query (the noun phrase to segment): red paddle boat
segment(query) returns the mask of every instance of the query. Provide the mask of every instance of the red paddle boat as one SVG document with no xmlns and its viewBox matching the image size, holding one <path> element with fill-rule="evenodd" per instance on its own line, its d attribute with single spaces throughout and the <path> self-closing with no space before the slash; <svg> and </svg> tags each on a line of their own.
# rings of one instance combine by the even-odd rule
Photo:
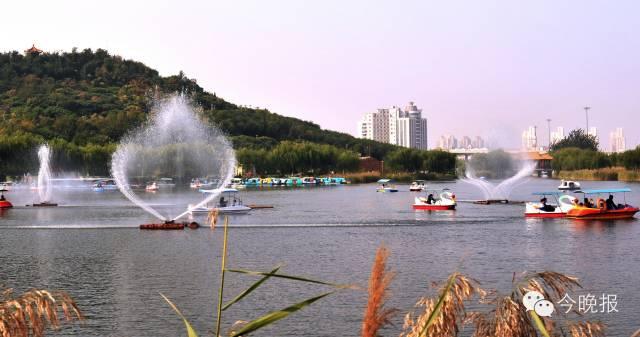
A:
<svg viewBox="0 0 640 337">
<path fill-rule="evenodd" d="M 623 188 L 619 189 L 610 189 L 588 190 L 576 191 L 576 193 L 583 193 L 586 201 L 568 211 L 566 216 L 569 218 L 582 219 L 595 219 L 599 220 L 622 219 L 628 219 L 633 217 L 639 210 L 639 208 L 626 204 L 626 197 L 624 204 L 616 204 L 613 200 L 613 194 L 618 193 L 626 193 L 632 191 L 628 188 Z M 587 195 L 601 195 L 603 194 L 609 194 L 608 199 L 598 198 L 595 204 L 591 205 Z"/>
</svg>

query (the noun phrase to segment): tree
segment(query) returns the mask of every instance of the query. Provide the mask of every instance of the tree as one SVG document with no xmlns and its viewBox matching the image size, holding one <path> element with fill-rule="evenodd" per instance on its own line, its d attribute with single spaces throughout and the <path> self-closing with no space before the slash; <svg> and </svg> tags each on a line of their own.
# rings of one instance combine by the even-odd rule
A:
<svg viewBox="0 0 640 337">
<path fill-rule="evenodd" d="M 553 143 L 549 149 L 553 152 L 566 148 L 576 148 L 594 151 L 598 151 L 599 143 L 596 137 L 592 135 L 587 134 L 583 129 L 577 129 L 571 131 L 568 136 L 561 140 Z"/>
</svg>

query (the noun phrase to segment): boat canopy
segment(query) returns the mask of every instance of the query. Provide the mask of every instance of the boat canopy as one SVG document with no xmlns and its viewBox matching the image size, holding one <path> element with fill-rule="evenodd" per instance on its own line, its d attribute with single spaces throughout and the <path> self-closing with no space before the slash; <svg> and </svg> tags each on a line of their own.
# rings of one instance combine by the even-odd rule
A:
<svg viewBox="0 0 640 337">
<path fill-rule="evenodd" d="M 392 181 L 391 179 L 381 179 L 376 182 L 382 184 L 388 183 Z"/>
<path fill-rule="evenodd" d="M 619 188 L 615 189 L 602 189 L 582 190 L 578 190 L 573 193 L 593 194 L 617 193 L 624 193 L 631 192 L 631 189 L 627 188 Z"/>
<path fill-rule="evenodd" d="M 545 192 L 533 192 L 532 195 L 543 196 L 549 195 L 553 195 L 558 196 L 563 195 L 566 193 L 555 191 L 549 191 Z"/>
</svg>

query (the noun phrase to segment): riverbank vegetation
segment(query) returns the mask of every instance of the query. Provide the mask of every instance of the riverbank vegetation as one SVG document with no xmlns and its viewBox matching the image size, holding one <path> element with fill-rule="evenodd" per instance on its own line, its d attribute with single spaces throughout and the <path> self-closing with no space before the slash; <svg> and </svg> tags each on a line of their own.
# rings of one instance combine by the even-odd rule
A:
<svg viewBox="0 0 640 337">
<path fill-rule="evenodd" d="M 599 146 L 597 139 L 593 136 L 585 134 L 583 130 L 579 129 L 571 131 L 568 137 L 556 143 L 551 146 L 551 155 L 553 156 L 552 167 L 555 172 L 555 176 L 561 179 L 582 180 L 610 180 L 633 181 L 640 181 L 640 147 L 620 153 L 606 153 L 597 150 Z"/>
</svg>

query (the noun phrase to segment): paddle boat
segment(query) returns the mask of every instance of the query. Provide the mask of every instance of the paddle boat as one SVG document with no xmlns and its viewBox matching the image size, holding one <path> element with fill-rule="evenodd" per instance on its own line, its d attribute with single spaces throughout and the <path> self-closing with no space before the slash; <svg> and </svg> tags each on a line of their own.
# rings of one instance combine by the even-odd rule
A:
<svg viewBox="0 0 640 337">
<path fill-rule="evenodd" d="M 570 191 L 579 190 L 581 187 L 580 183 L 576 181 L 569 181 L 561 180 L 561 182 L 559 186 L 558 187 L 559 190 L 564 191 Z"/>
<path fill-rule="evenodd" d="M 189 205 L 188 210 L 189 214 L 205 214 L 213 210 L 217 210 L 219 214 L 243 214 L 247 213 L 252 209 L 249 207 L 244 205 L 242 201 L 238 196 L 238 189 L 226 188 L 221 191 L 220 197 L 214 206 L 207 205 L 199 207 L 194 207 L 194 205 Z M 199 190 L 203 193 L 217 193 L 219 190 Z"/>
<path fill-rule="evenodd" d="M 258 177 L 253 177 L 255 178 L 250 178 L 245 181 L 244 184 L 247 187 L 261 186 L 262 184 L 262 180 Z"/>
<path fill-rule="evenodd" d="M 577 200 L 575 197 L 559 192 L 534 192 L 533 195 L 541 197 L 540 202 L 527 202 L 525 205 L 525 217 L 546 218 L 561 218 L 566 216 L 567 212 L 577 204 Z M 547 204 L 548 197 L 553 197 L 555 201 L 555 204 Z"/>
<path fill-rule="evenodd" d="M 0 189 L 0 209 L 12 208 L 13 207 L 12 203 L 5 199 L 4 192 L 8 192 L 8 188 L 7 190 L 4 186 L 1 188 Z"/>
<path fill-rule="evenodd" d="M 446 210 L 455 210 L 457 204 L 455 195 L 448 189 L 447 188 L 440 190 L 429 190 L 425 189 L 424 191 L 427 196 L 415 197 L 414 202 L 412 206 L 414 210 L 431 210 L 435 211 Z M 437 198 L 434 198 L 434 194 L 438 196 Z"/>
<path fill-rule="evenodd" d="M 303 181 L 301 178 L 297 177 L 290 177 L 285 179 L 285 183 L 283 183 L 287 186 L 298 186 L 303 185 Z"/>
<path fill-rule="evenodd" d="M 586 203 L 582 203 L 574 207 L 567 212 L 567 217 L 577 219 L 595 219 L 599 220 L 622 219 L 628 219 L 633 217 L 639 210 L 639 208 L 626 204 L 626 193 L 631 192 L 630 188 L 620 188 L 618 189 L 603 189 L 583 190 L 575 191 L 575 193 L 580 193 L 584 195 L 584 199 Z M 624 204 L 617 204 L 614 202 L 613 195 L 618 193 L 623 193 Z M 594 205 L 589 204 L 590 200 L 587 196 L 599 196 Z M 606 200 L 601 196 L 609 194 L 609 196 Z"/>
<path fill-rule="evenodd" d="M 377 181 L 379 185 L 376 191 L 379 192 L 398 192 L 397 188 L 393 185 L 391 184 L 393 180 L 389 179 L 381 179 Z"/>
<path fill-rule="evenodd" d="M 96 192 L 102 192 L 106 190 L 117 190 L 118 188 L 114 180 L 110 179 L 108 180 L 100 180 L 93 184 L 92 186 L 92 190 Z"/>
<path fill-rule="evenodd" d="M 427 184 L 425 180 L 416 180 L 410 185 L 409 190 L 412 191 L 419 192 L 424 190 L 427 188 Z"/>
<path fill-rule="evenodd" d="M 244 188 L 245 186 L 241 178 L 232 178 L 229 184 L 228 183 L 228 188 L 233 188 L 237 189 L 240 188 Z"/>
<path fill-rule="evenodd" d="M 314 178 L 316 177 L 303 177 L 302 179 L 302 183 L 305 185 L 315 185 L 319 182 Z"/>
</svg>

